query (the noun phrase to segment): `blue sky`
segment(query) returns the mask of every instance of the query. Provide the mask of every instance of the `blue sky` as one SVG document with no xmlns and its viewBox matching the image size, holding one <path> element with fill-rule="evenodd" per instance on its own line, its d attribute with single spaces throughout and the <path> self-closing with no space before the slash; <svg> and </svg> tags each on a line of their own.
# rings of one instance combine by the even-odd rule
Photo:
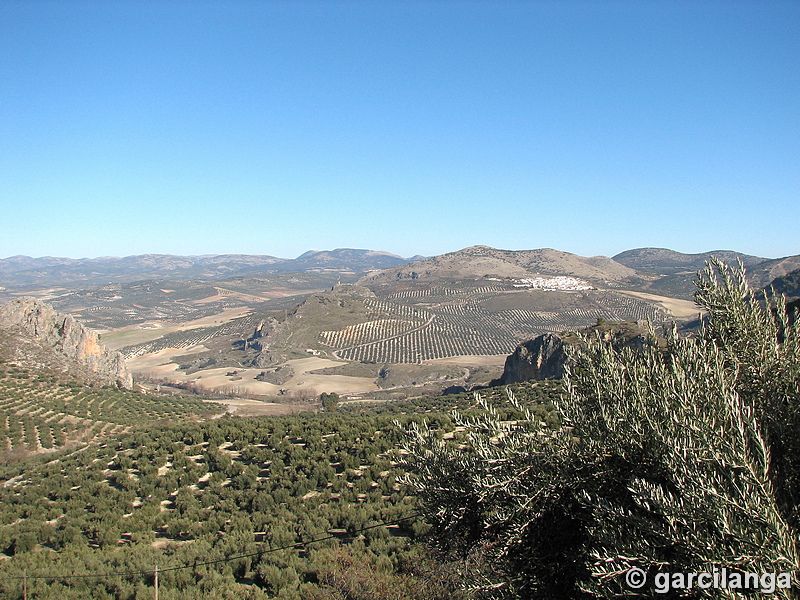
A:
<svg viewBox="0 0 800 600">
<path fill-rule="evenodd" d="M 584 255 L 610 254 L 641 246 L 669 247 L 686 253 L 726 248 L 773 258 L 800 252 L 800 2 L 587 2 L 381 2 L 1 1 L 0 14 L 0 258 L 18 254 L 86 257 L 148 253 L 195 254 L 249 253 L 293 257 L 309 249 L 372 248 L 408 256 L 437 254 L 476 244 L 512 249 L 551 247 Z"/>
</svg>

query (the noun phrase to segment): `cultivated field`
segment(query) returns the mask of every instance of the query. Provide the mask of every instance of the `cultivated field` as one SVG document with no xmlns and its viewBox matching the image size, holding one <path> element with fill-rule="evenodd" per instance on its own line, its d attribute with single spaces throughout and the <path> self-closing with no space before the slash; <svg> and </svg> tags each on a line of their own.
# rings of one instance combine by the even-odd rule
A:
<svg viewBox="0 0 800 600">
<path fill-rule="evenodd" d="M 668 316 L 664 310 L 642 299 L 607 291 L 553 292 L 529 292 L 494 286 L 456 288 L 433 286 L 391 293 L 382 300 L 366 299 L 365 304 L 371 311 L 371 320 L 341 329 L 321 332 L 321 342 L 338 358 L 364 362 L 415 363 L 448 357 L 471 355 L 502 355 L 511 353 L 520 342 L 547 332 L 559 332 L 589 326 L 601 318 L 610 321 L 649 320 L 657 324 L 667 320 Z M 553 303 L 555 293 L 559 301 Z"/>
<path fill-rule="evenodd" d="M 314 400 L 323 392 L 343 394 L 365 393 L 379 390 L 374 377 L 362 377 L 343 375 L 327 375 L 310 372 L 346 363 L 315 357 L 289 360 L 285 364 L 293 370 L 294 375 L 281 385 L 255 379 L 265 370 L 258 368 L 211 368 L 189 374 L 178 369 L 178 362 L 188 354 L 170 349 L 128 360 L 128 365 L 135 377 L 161 380 L 168 382 L 191 386 L 199 391 L 214 392 L 233 396 L 248 395 Z M 228 399 L 220 399 L 223 403 L 233 406 L 238 406 L 236 414 L 245 414 L 238 409 L 245 407 L 231 403 Z M 203 347 L 194 347 L 189 353 L 202 351 Z M 296 408 L 288 411 L 296 413 Z"/>
<path fill-rule="evenodd" d="M 295 310 L 269 315 L 254 313 L 241 316 L 229 310 L 227 322 L 203 326 L 211 317 L 185 325 L 158 338 L 120 348 L 135 376 L 166 380 L 195 389 L 225 394 L 311 399 L 326 391 L 343 395 L 362 394 L 384 389 L 460 379 L 450 374 L 392 372 L 392 376 L 378 375 L 382 364 L 432 365 L 431 361 L 449 359 L 441 365 L 471 368 L 463 373 L 465 378 L 490 376 L 519 343 L 546 332 L 562 332 L 589 326 L 601 319 L 609 321 L 649 321 L 658 324 L 671 318 L 666 309 L 684 309 L 679 300 L 647 298 L 605 290 L 543 290 L 521 289 L 511 280 L 484 285 L 479 282 L 461 282 L 455 285 L 409 286 L 405 289 L 385 290 L 380 297 L 362 288 L 346 286 L 312 296 Z M 377 365 L 368 372 L 334 369 L 330 367 L 346 364 Z M 264 369 L 257 367 L 260 347 L 271 353 Z M 278 375 L 274 369 L 282 364 L 290 368 Z M 265 321 L 271 323 L 268 330 L 256 332 Z"/>
<path fill-rule="evenodd" d="M 126 359 L 158 352 L 167 349 L 181 349 L 194 347 L 214 338 L 233 336 L 240 339 L 251 335 L 261 320 L 258 315 L 248 314 L 217 325 L 205 326 L 183 326 L 170 330 L 164 335 L 150 341 L 118 348 Z M 207 322 L 211 317 L 207 317 L 199 322 Z M 241 309 L 237 309 L 238 314 L 242 313 Z M 109 336 L 114 334 L 106 334 L 103 339 Z"/>
<path fill-rule="evenodd" d="M 112 331 L 100 331 L 102 343 L 111 350 L 118 350 L 125 347 L 147 343 L 173 333 L 188 331 L 194 329 L 219 327 L 230 321 L 247 316 L 252 310 L 241 307 L 227 308 L 218 314 L 207 316 L 178 325 L 171 325 L 158 321 L 148 321 L 118 330 Z"/>
<path fill-rule="evenodd" d="M 5 367 L 0 373 L 0 452 L 29 452 L 52 451 L 71 444 L 88 442 L 125 431 L 135 426 L 162 421 L 172 421 L 219 412 L 215 406 L 195 399 L 176 397 L 158 397 L 121 390 L 87 388 L 77 384 L 61 383 L 46 375 L 31 375 L 27 371 L 13 367 Z"/>
</svg>

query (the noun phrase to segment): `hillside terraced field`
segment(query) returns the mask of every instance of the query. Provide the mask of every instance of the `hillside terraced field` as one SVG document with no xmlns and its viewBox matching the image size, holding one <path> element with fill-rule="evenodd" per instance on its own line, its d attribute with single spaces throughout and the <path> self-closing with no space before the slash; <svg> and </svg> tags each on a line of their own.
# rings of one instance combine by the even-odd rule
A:
<svg viewBox="0 0 800 600">
<path fill-rule="evenodd" d="M 261 319 L 256 315 L 247 315 L 216 326 L 202 327 L 169 333 L 154 340 L 124 347 L 119 350 L 123 355 L 127 359 L 152 353 L 169 348 L 175 348 L 180 349 L 198 345 L 213 338 L 228 336 L 246 337 L 252 334 Z"/>
<path fill-rule="evenodd" d="M 466 288 L 432 286 L 391 293 L 380 300 L 366 299 L 365 304 L 372 312 L 366 316 L 372 320 L 338 330 L 323 331 L 320 335 L 321 343 L 329 348 L 336 358 L 365 362 L 413 363 L 453 356 L 508 354 L 522 341 L 547 332 L 557 332 L 585 327 L 595 323 L 600 318 L 611 321 L 649 320 L 654 323 L 667 321 L 667 314 L 652 303 L 610 291 L 538 292 L 520 291 L 497 286 Z M 560 294 L 556 302 L 561 308 L 553 307 L 554 294 Z"/>
<path fill-rule="evenodd" d="M 311 349 L 335 359 L 371 363 L 414 363 L 455 356 L 509 354 L 521 342 L 546 332 L 561 332 L 589 326 L 601 319 L 612 321 L 650 321 L 657 324 L 668 320 L 668 314 L 658 305 L 645 299 L 609 290 L 589 290 L 549 291 L 521 289 L 509 282 L 490 285 L 433 285 L 386 291 L 379 296 L 337 291 L 322 295 L 302 306 L 281 323 L 281 332 L 271 336 L 271 350 L 302 354 Z M 123 355 L 129 359 L 171 348 L 181 349 L 196 346 L 215 338 L 230 340 L 229 353 L 236 341 L 249 338 L 265 315 L 251 314 L 217 326 L 197 328 L 170 333 L 158 339 L 122 348 Z"/>
<path fill-rule="evenodd" d="M 72 384 L 59 383 L 46 376 L 34 376 L 12 367 L 0 371 L 0 452 L 34 452 L 54 450 L 76 442 L 89 442 L 130 429 L 134 426 L 162 421 L 170 421 L 219 411 L 219 407 L 198 400 L 187 398 L 154 396 L 107 388 L 90 388 Z"/>
</svg>

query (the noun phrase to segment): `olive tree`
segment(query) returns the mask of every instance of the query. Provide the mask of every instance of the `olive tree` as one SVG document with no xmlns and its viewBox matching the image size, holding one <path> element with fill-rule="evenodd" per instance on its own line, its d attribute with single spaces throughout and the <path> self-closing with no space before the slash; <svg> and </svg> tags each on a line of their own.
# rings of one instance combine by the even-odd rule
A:
<svg viewBox="0 0 800 600">
<path fill-rule="evenodd" d="M 642 349 L 617 349 L 590 337 L 574 348 L 558 407 L 562 424 L 558 429 L 541 429 L 537 418 L 520 405 L 524 419 L 505 423 L 488 405 L 482 417 L 455 416 L 467 436 L 460 445 L 441 438 L 436 431 L 413 427 L 408 436 L 407 482 L 419 493 L 432 526 L 434 544 L 465 565 L 465 582 L 482 596 L 502 598 L 556 598 L 666 597 L 648 585 L 634 590 L 623 576 L 632 568 L 642 569 L 651 583 L 658 573 L 691 572 L 762 573 L 791 572 L 799 566 L 793 515 L 797 476 L 795 435 L 799 400 L 800 361 L 798 325 L 789 323 L 782 299 L 767 293 L 760 296 L 748 288 L 743 267 L 735 271 L 715 260 L 698 279 L 697 303 L 707 312 L 699 336 L 681 337 L 674 326 L 665 333 L 666 343 L 656 343 L 655 336 Z M 699 588 L 680 590 L 688 597 L 741 597 L 742 589 Z M 793 598 L 784 578 L 776 597 Z M 781 451 L 779 469 L 774 471 L 773 449 Z"/>
</svg>

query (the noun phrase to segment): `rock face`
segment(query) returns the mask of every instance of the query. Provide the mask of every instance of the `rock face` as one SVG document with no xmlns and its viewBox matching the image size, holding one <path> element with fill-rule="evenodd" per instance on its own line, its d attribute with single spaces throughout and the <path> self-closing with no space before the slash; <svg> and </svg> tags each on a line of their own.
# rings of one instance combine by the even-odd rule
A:
<svg viewBox="0 0 800 600">
<path fill-rule="evenodd" d="M 54 360 L 63 364 L 47 366 L 65 368 L 75 363 L 95 379 L 105 383 L 116 384 L 129 389 L 133 386 L 132 378 L 126 367 L 122 355 L 108 350 L 100 342 L 97 334 L 87 329 L 71 316 L 57 313 L 52 307 L 33 298 L 23 297 L 0 306 L 0 328 L 7 337 L 27 338 L 27 344 L 19 344 L 18 348 L 29 346 L 31 341 L 46 349 L 55 350 Z M 16 359 L 24 361 L 25 357 L 17 353 Z M 63 356 L 67 361 L 60 360 Z"/>
<path fill-rule="evenodd" d="M 609 344 L 617 351 L 628 349 L 639 352 L 649 345 L 660 347 L 666 344 L 665 338 L 649 333 L 645 323 L 632 321 L 610 322 L 599 319 L 597 324 L 583 329 L 577 332 L 566 332 L 559 336 L 555 334 L 547 333 L 519 345 L 511 356 L 507 357 L 503 374 L 498 383 L 503 384 L 517 383 L 528 380 L 561 379 L 565 376 L 565 368 L 570 361 L 566 348 L 585 346 L 587 339 L 593 339 L 605 344 Z"/>
<path fill-rule="evenodd" d="M 516 349 L 506 360 L 503 374 L 500 380 L 502 384 L 516 383 L 528 380 L 561 379 L 564 375 L 564 368 L 568 359 L 562 339 L 558 335 L 548 333 L 522 343 Z"/>
</svg>

